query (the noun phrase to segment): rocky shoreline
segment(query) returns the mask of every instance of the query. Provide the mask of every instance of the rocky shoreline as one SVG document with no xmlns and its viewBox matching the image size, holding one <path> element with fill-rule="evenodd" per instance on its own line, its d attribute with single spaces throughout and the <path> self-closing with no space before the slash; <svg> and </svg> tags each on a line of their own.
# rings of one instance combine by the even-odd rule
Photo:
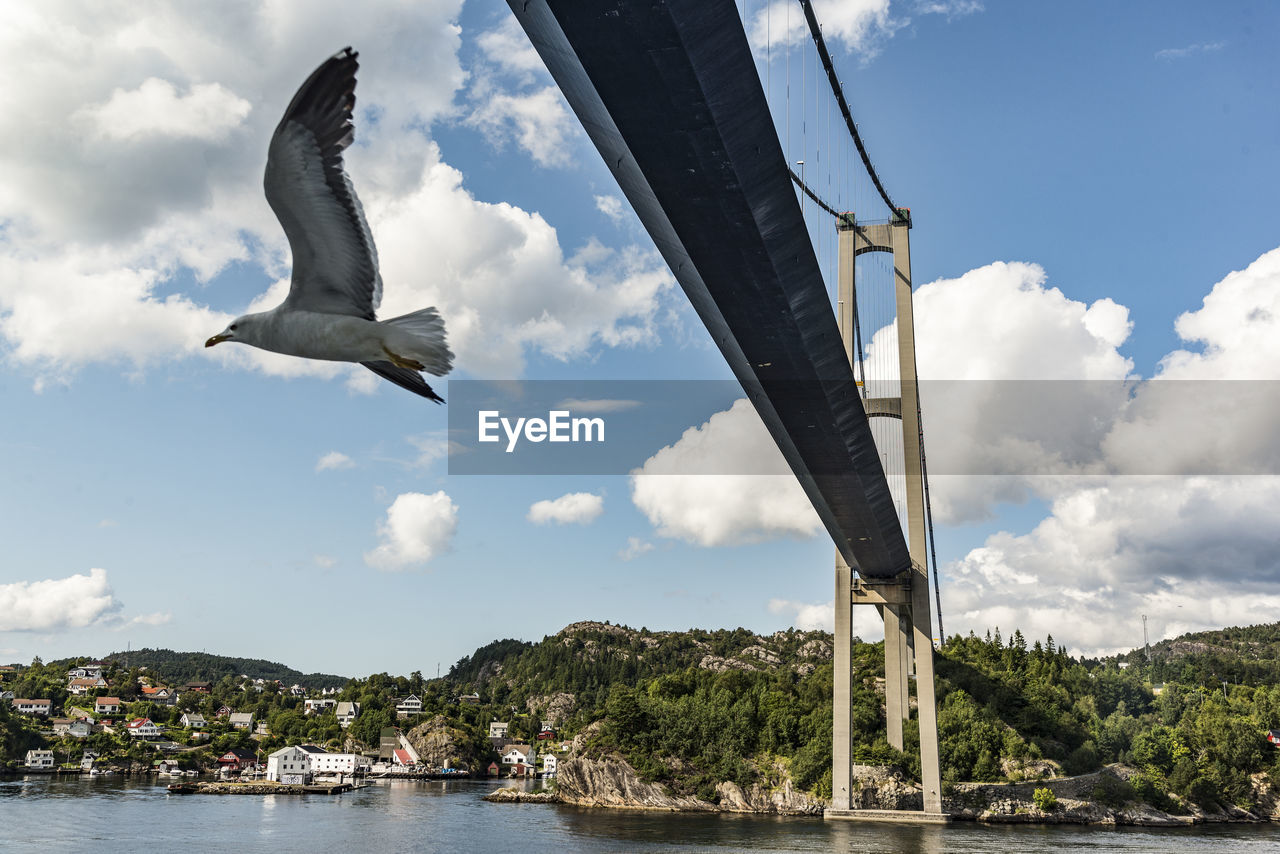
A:
<svg viewBox="0 0 1280 854">
<path fill-rule="evenodd" d="M 1090 797 L 1106 776 L 1122 782 L 1133 770 L 1115 765 L 1088 775 L 1026 782 L 996 784 L 958 783 L 944 799 L 944 809 L 954 820 L 1001 824 L 1019 823 L 1118 826 L 1180 827 L 1209 823 L 1280 821 L 1280 803 L 1263 780 L 1258 780 L 1260 806 L 1255 813 L 1231 806 L 1218 811 L 1206 811 L 1192 804 L 1179 804 L 1187 814 L 1172 814 L 1139 802 L 1116 807 L 1102 805 Z M 794 788 L 788 778 L 774 790 L 755 785 L 745 789 L 729 781 L 717 785 L 717 802 L 670 795 L 661 786 L 642 781 L 630 764 L 619 758 L 599 759 L 570 758 L 559 763 L 554 791 L 526 791 L 512 788 L 498 789 L 485 797 L 486 801 L 515 803 L 556 803 L 576 806 L 639 810 L 745 813 L 766 815 L 821 816 L 828 803 Z M 856 765 L 853 808 L 873 810 L 921 810 L 920 788 L 894 768 Z M 1037 788 L 1049 789 L 1058 802 L 1054 808 L 1043 811 L 1033 800 Z"/>
</svg>

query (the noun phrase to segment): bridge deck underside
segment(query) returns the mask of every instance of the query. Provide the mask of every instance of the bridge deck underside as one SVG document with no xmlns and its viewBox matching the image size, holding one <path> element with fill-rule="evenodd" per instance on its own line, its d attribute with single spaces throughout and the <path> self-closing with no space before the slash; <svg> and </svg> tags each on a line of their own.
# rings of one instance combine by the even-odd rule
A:
<svg viewBox="0 0 1280 854">
<path fill-rule="evenodd" d="M 665 3 L 585 0 L 508 0 L 515 13 L 759 413 L 845 559 L 863 576 L 890 577 L 910 567 L 908 551 L 824 284 L 733 0 L 669 0 Z"/>
</svg>

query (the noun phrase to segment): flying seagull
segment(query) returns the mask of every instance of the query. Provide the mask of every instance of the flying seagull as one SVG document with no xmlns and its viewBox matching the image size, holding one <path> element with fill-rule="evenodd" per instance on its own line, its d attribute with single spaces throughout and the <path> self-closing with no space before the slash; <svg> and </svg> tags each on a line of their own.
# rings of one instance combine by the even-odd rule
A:
<svg viewBox="0 0 1280 854">
<path fill-rule="evenodd" d="M 349 46 L 317 68 L 295 94 L 271 139 L 264 180 L 265 195 L 287 236 L 293 259 L 290 291 L 283 303 L 270 311 L 244 315 L 205 342 L 207 348 L 224 341 L 235 341 L 282 354 L 314 359 L 358 362 L 396 385 L 442 404 L 443 400 L 422 377 L 421 370 L 440 377 L 450 371 L 453 355 L 446 345 L 444 324 L 434 306 L 384 321 L 375 319 L 383 291 L 374 241 L 352 183 L 343 168 L 342 153 L 353 140 L 352 114 L 358 55 Z"/>
</svg>

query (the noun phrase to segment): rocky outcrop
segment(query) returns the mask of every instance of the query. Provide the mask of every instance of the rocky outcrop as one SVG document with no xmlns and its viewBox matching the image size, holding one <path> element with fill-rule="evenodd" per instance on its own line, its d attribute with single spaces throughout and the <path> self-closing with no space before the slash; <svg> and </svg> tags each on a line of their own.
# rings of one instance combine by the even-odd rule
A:
<svg viewBox="0 0 1280 854">
<path fill-rule="evenodd" d="M 432 767 L 452 767 L 460 770 L 473 771 L 479 768 L 478 758 L 473 747 L 464 732 L 451 724 L 444 715 L 438 715 L 412 729 L 405 735 L 423 763 Z"/>
<path fill-rule="evenodd" d="M 717 786 L 718 808 L 725 812 L 759 813 L 786 815 L 821 815 L 826 804 L 794 788 L 789 778 L 777 790 L 770 790 L 756 784 L 745 790 L 733 782 L 722 782 Z"/>
<path fill-rule="evenodd" d="M 734 669 L 748 671 L 755 671 L 760 669 L 747 662 L 737 659 L 731 659 L 706 653 L 699 662 L 697 667 L 715 672 L 722 672 Z"/>
<path fill-rule="evenodd" d="M 954 786 L 951 796 L 944 798 L 944 808 L 956 818 L 995 823 L 1053 823 L 1171 827 L 1188 825 L 1202 820 L 1192 809 L 1188 815 L 1175 815 L 1161 811 L 1144 803 L 1130 803 L 1118 808 L 1109 807 L 1092 801 L 1094 791 L 1103 781 L 1104 775 L 1121 780 L 1132 770 L 1118 765 L 1089 774 L 1040 781 L 998 784 L 959 783 Z M 1036 788 L 1047 788 L 1058 801 L 1053 810 L 1040 810 L 1033 801 Z"/>
<path fill-rule="evenodd" d="M 919 810 L 923 808 L 923 800 L 920 785 L 906 779 L 901 770 L 890 766 L 874 766 L 853 764 L 852 768 L 853 784 L 851 792 L 851 807 L 855 809 L 898 810 Z"/>
<path fill-rule="evenodd" d="M 799 648 L 798 653 L 801 657 L 822 660 L 829 660 L 832 656 L 832 652 L 831 645 L 825 639 L 815 638 L 815 639 L 807 641 Z"/>
<path fill-rule="evenodd" d="M 594 760 L 578 758 L 571 758 L 558 763 L 556 778 L 556 793 L 561 802 L 581 806 L 598 806 L 637 809 L 704 811 L 714 810 L 715 806 L 691 797 L 674 797 L 665 793 L 660 786 L 642 781 L 629 763 L 619 759 Z"/>
<path fill-rule="evenodd" d="M 501 788 L 493 791 L 483 797 L 485 801 L 504 803 L 554 803 L 559 802 L 559 798 L 552 792 L 547 790 L 529 791 L 516 788 Z"/>
<path fill-rule="evenodd" d="M 531 714 L 535 713 L 540 715 L 540 719 L 551 721 L 553 725 L 558 727 L 566 720 L 573 711 L 576 705 L 576 698 L 574 694 L 565 692 L 529 697 L 526 701 L 526 706 Z"/>
<path fill-rule="evenodd" d="M 596 760 L 572 758 L 561 762 L 557 769 L 556 798 L 559 802 L 581 806 L 597 806 L 634 809 L 753 813 L 788 815 L 815 815 L 821 813 L 826 804 L 795 789 L 789 779 L 785 779 L 780 787 L 772 789 L 755 784 L 745 789 L 733 782 L 722 782 L 716 788 L 718 803 L 713 803 L 689 796 L 672 796 L 660 786 L 642 781 L 629 763 L 617 758 Z"/>
<path fill-rule="evenodd" d="M 1001 759 L 1000 764 L 1001 772 L 1011 780 L 1046 780 L 1061 777 L 1062 773 L 1061 765 L 1057 761 L 1049 759 L 1017 759 L 1006 757 Z"/>
</svg>

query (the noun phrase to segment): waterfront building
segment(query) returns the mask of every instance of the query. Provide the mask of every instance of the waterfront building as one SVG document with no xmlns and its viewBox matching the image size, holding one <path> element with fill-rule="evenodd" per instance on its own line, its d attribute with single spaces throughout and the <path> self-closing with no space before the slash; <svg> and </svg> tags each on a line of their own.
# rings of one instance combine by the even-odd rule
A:
<svg viewBox="0 0 1280 854">
<path fill-rule="evenodd" d="M 298 746 L 289 746 L 276 751 L 267 757 L 267 779 L 275 782 L 295 784 L 309 784 L 312 774 L 310 753 Z"/>
<path fill-rule="evenodd" d="M 514 776 L 525 776 L 535 772 L 536 768 L 535 762 L 536 754 L 533 748 L 526 744 L 508 744 L 500 756 L 505 771 Z"/>
<path fill-rule="evenodd" d="M 321 752 L 310 755 L 312 775 L 329 774 L 344 774 L 348 775 L 367 772 L 371 764 L 370 759 L 360 754 L 352 753 L 335 753 Z"/>
<path fill-rule="evenodd" d="M 550 752 L 541 756 L 543 765 L 542 771 L 543 775 L 548 777 L 555 776 L 558 760 L 556 756 Z"/>
<path fill-rule="evenodd" d="M 255 767 L 257 763 L 256 755 L 254 751 L 242 748 L 234 748 L 220 756 L 217 760 L 219 767 L 228 772 L 237 772 Z"/>
<path fill-rule="evenodd" d="M 25 761 L 25 767 L 29 769 L 52 769 L 54 765 L 54 756 L 52 750 L 35 749 L 27 751 Z"/>
</svg>

